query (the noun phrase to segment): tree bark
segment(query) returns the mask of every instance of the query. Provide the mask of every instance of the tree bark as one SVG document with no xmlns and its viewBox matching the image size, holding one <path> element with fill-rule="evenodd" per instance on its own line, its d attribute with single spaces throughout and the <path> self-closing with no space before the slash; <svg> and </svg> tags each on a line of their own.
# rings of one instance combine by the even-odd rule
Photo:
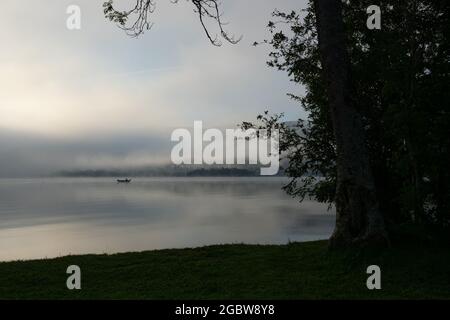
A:
<svg viewBox="0 0 450 320">
<path fill-rule="evenodd" d="M 379 209 L 375 186 L 371 170 L 368 152 L 365 143 L 365 137 L 362 119 L 352 95 L 353 91 L 352 86 L 350 60 L 347 52 L 341 0 L 314 0 L 314 6 L 316 17 L 321 61 L 328 92 L 329 104 L 337 149 L 337 186 L 335 202 L 337 214 L 335 230 L 330 240 L 330 248 L 348 247 L 352 245 L 377 246 L 386 246 L 389 242 L 382 214 Z"/>
</svg>

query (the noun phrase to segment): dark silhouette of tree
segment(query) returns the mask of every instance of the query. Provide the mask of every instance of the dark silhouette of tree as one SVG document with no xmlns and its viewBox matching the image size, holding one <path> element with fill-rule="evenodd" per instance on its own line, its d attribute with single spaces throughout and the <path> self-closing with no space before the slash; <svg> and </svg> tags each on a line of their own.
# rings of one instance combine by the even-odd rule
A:
<svg viewBox="0 0 450 320">
<path fill-rule="evenodd" d="M 337 214 L 336 227 L 331 240 L 331 247 L 343 247 L 355 242 L 362 241 L 369 244 L 387 244 L 387 234 L 379 207 L 369 159 L 369 154 L 366 148 L 362 117 L 358 110 L 353 89 L 349 57 L 347 51 L 347 44 L 342 12 L 342 4 L 340 0 L 314 0 L 314 7 L 317 23 L 319 48 L 324 77 L 328 94 L 328 100 L 335 137 L 337 160 L 336 164 L 337 172 L 337 183 L 335 201 Z"/>
<path fill-rule="evenodd" d="M 103 4 L 105 17 L 111 21 L 116 23 L 130 36 L 137 37 L 152 27 L 152 23 L 150 21 L 150 16 L 155 10 L 156 0 L 135 0 L 136 2 L 135 6 L 131 9 L 127 11 L 116 11 L 113 4 L 113 0 L 109 0 Z M 235 44 L 239 42 L 241 38 L 236 38 L 228 33 L 224 28 L 225 23 L 222 19 L 222 14 L 220 10 L 220 4 L 218 0 L 190 0 L 194 7 L 194 11 L 198 16 L 200 22 L 208 38 L 213 45 L 220 46 L 222 43 L 217 35 L 213 37 L 206 24 L 205 19 L 212 19 L 216 24 L 221 37 L 230 43 Z M 172 0 L 172 3 L 177 3 L 179 0 Z M 134 17 L 134 22 L 129 23 L 129 20 L 133 20 Z"/>
<path fill-rule="evenodd" d="M 338 188 L 339 155 L 332 100 L 337 97 L 330 94 L 330 74 L 324 79 L 331 69 L 341 97 L 355 112 L 363 130 L 361 137 L 365 144 L 380 209 L 388 229 L 393 230 L 404 223 L 446 228 L 450 227 L 450 175 L 445 168 L 450 156 L 450 114 L 448 106 L 450 101 L 450 5 L 448 1 L 418 1 L 387 0 L 382 3 L 382 30 L 369 30 L 366 26 L 366 8 L 373 3 L 369 0 L 342 2 L 344 40 L 332 32 L 339 32 L 339 28 L 329 31 L 333 36 L 328 48 L 324 48 L 323 30 L 316 18 L 320 16 L 312 0 L 304 13 L 274 11 L 275 22 L 268 23 L 273 36 L 267 43 L 274 47 L 269 65 L 287 72 L 293 81 L 303 84 L 307 90 L 304 96 L 291 95 L 308 113 L 308 120 L 300 119 L 295 127 L 283 125 L 280 115 L 263 115 L 258 123 L 246 125 L 263 128 L 278 127 L 284 133 L 280 145 L 290 163 L 285 172 L 293 179 L 284 189 L 290 194 L 301 199 L 309 197 L 332 204 L 338 199 Z M 323 50 L 327 50 L 332 65 L 323 58 Z M 347 50 L 338 49 L 343 40 Z"/>
</svg>

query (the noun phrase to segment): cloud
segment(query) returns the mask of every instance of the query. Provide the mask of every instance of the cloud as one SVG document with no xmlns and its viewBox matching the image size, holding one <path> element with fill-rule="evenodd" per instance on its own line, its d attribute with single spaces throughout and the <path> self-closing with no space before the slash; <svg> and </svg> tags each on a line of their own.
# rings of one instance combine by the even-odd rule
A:
<svg viewBox="0 0 450 320">
<path fill-rule="evenodd" d="M 38 136 L 4 130 L 0 130 L 0 144 L 2 152 L 0 154 L 0 177 L 25 177 L 52 174 L 62 170 L 81 169 L 114 168 L 124 168 L 166 164 L 170 162 L 170 142 L 167 138 L 169 133 L 158 132 L 138 134 L 129 134 L 94 136 L 88 139 L 77 137 L 69 139 L 61 139 Z"/>
<path fill-rule="evenodd" d="M 244 36 L 242 42 L 235 46 L 227 44 L 220 48 L 213 47 L 207 40 L 190 4 L 183 1 L 174 6 L 168 1 L 159 1 L 157 11 L 153 16 L 154 28 L 138 39 L 127 38 L 122 31 L 104 19 L 101 7 L 103 1 L 79 0 L 75 3 L 70 0 L 53 1 L 49 0 L 7 0 L 2 3 L 1 23 L 9 28 L 0 28 L 3 49 L 0 54 L 0 129 L 8 133 L 9 141 L 16 140 L 18 153 L 14 151 L 4 138 L 0 140 L 1 155 L 0 164 L 6 168 L 6 162 L 14 163 L 15 171 L 35 166 L 37 171 L 47 166 L 48 157 L 31 143 L 32 139 L 44 150 L 52 149 L 52 166 L 61 161 L 60 166 L 81 163 L 105 163 L 120 162 L 114 152 L 126 152 L 120 156 L 127 161 L 144 161 L 148 154 L 162 159 L 170 148 L 170 128 L 191 126 L 194 120 L 203 120 L 208 127 L 234 126 L 243 120 L 253 120 L 259 112 L 269 109 L 275 112 L 285 112 L 290 120 L 304 115 L 299 106 L 286 96 L 287 92 L 302 92 L 303 88 L 290 82 L 285 74 L 269 69 L 265 64 L 269 48 L 251 46 L 253 41 L 268 38 L 266 24 L 275 5 L 280 9 L 303 8 L 305 3 L 294 0 L 272 1 L 268 0 L 224 1 L 225 20 L 231 21 L 227 28 L 235 34 Z M 82 12 L 82 30 L 70 32 L 66 27 L 66 7 L 72 4 L 80 5 Z M 154 145 L 136 145 L 132 150 L 114 142 L 121 136 L 132 146 L 132 139 L 148 140 L 152 136 L 163 143 L 165 148 L 158 148 Z M 92 152 L 90 141 L 94 141 L 98 152 Z M 131 0 L 115 1 L 125 7 Z M 103 143 L 108 145 L 107 151 L 102 149 Z"/>
</svg>

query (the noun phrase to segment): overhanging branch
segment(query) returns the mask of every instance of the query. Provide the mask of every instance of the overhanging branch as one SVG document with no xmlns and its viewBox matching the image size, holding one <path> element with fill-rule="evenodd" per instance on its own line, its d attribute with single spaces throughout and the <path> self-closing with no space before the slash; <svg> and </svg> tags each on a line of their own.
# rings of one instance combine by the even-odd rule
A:
<svg viewBox="0 0 450 320">
<path fill-rule="evenodd" d="M 150 15 L 155 11 L 156 0 L 135 0 L 136 4 L 130 11 L 117 11 L 114 7 L 113 0 L 109 0 L 103 4 L 105 17 L 111 21 L 114 22 L 130 36 L 136 38 L 151 28 L 153 24 L 149 20 Z M 222 19 L 222 14 L 220 10 L 220 4 L 219 0 L 189 0 L 194 6 L 194 11 L 197 15 L 206 35 L 211 43 L 216 46 L 223 45 L 218 36 L 219 35 L 212 36 L 205 22 L 205 19 L 211 19 L 215 22 L 219 30 L 220 36 L 228 42 L 234 44 L 238 43 L 242 37 L 237 39 L 232 35 L 229 34 L 223 27 L 227 24 Z M 171 0 L 172 3 L 176 3 L 180 0 Z M 135 17 L 134 22 L 130 23 L 128 22 Z"/>
</svg>

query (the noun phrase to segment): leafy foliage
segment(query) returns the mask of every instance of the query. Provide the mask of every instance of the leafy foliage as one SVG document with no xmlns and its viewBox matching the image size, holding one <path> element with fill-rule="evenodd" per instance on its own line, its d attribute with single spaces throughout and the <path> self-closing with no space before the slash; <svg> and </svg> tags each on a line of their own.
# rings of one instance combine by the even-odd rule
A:
<svg viewBox="0 0 450 320">
<path fill-rule="evenodd" d="M 354 91 L 358 109 L 362 115 L 378 194 L 385 217 L 391 223 L 407 221 L 450 227 L 450 173 L 445 169 L 450 157 L 450 81 L 449 20 L 450 3 L 444 0 L 438 1 L 416 0 L 412 1 L 390 0 L 380 3 L 382 14 L 382 30 L 370 30 L 366 27 L 367 9 L 374 2 L 361 0 L 344 2 L 344 13 L 353 78 Z M 292 128 L 281 122 L 281 115 L 265 115 L 258 118 L 258 124 L 245 124 L 258 127 L 277 126 L 282 127 L 283 137 L 281 147 L 288 161 L 287 172 L 292 179 L 286 187 L 288 193 L 303 200 L 306 196 L 332 204 L 336 187 L 335 144 L 319 56 L 315 18 L 311 2 L 305 11 L 287 13 L 276 11 L 272 14 L 275 20 L 267 25 L 273 37 L 265 42 L 273 47 L 268 65 L 287 73 L 291 80 L 303 85 L 307 90 L 304 96 L 291 95 L 308 113 L 308 120 L 299 119 L 297 127 Z"/>
</svg>

